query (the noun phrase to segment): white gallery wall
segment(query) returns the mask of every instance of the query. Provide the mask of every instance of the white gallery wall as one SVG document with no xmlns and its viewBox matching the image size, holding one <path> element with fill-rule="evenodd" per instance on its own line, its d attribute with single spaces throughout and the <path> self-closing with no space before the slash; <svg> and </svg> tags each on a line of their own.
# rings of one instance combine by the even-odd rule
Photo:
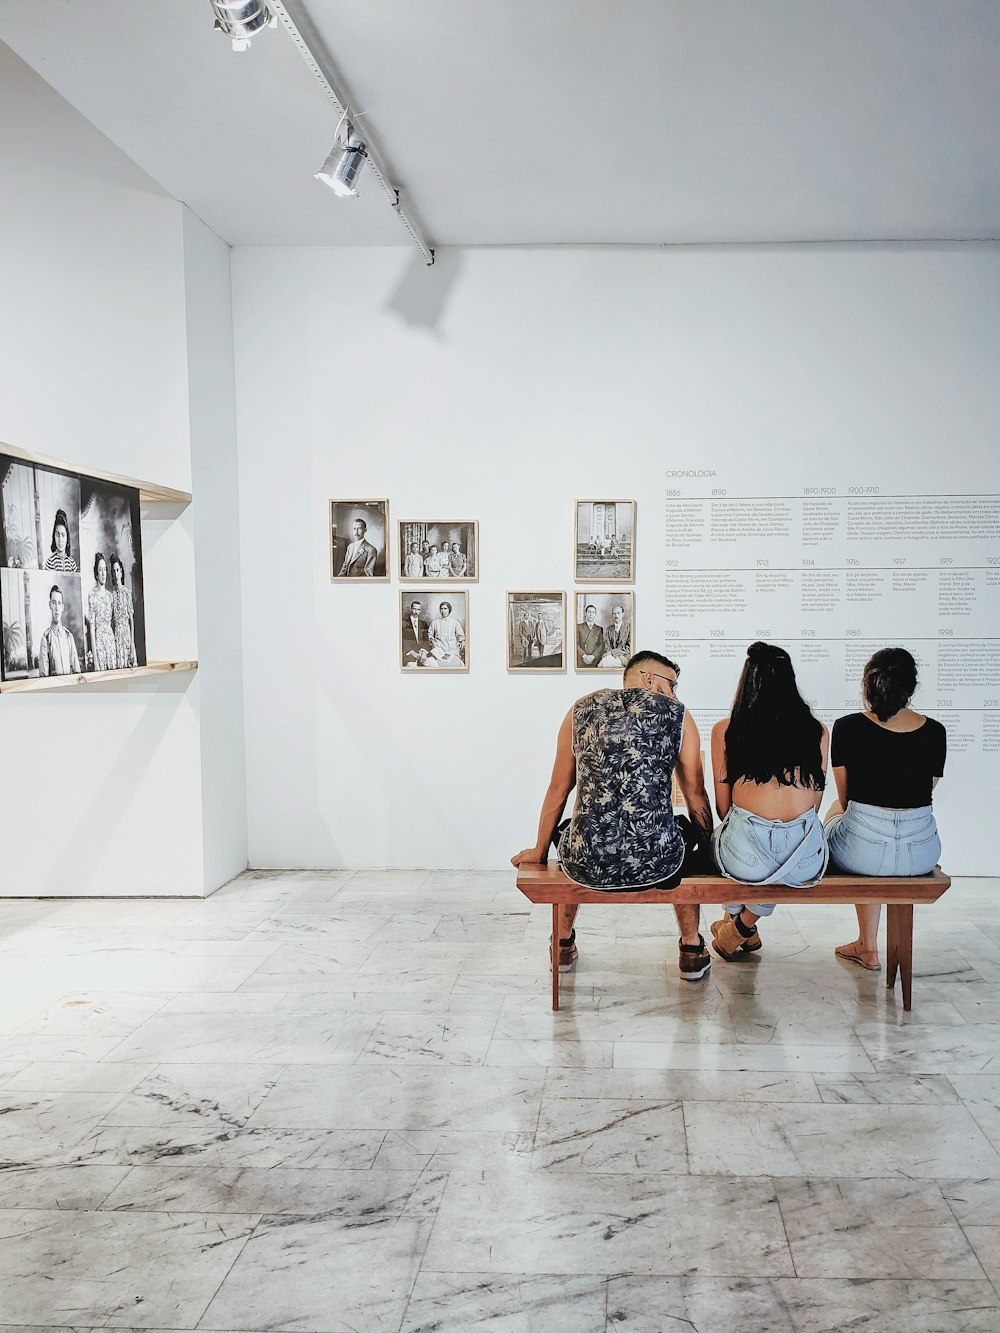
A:
<svg viewBox="0 0 1000 1333">
<path fill-rule="evenodd" d="M 0 46 L 0 179 L 0 441 L 194 491 L 191 507 L 143 513 L 150 658 L 198 656 L 197 675 L 0 699 L 0 747 L 8 779 L 0 809 L 1 895 L 204 894 L 250 863 L 263 866 L 498 866 L 532 839 L 561 715 L 601 677 L 506 673 L 504 590 L 562 588 L 568 595 L 568 637 L 573 637 L 572 523 L 574 497 L 637 498 L 636 644 L 663 649 L 678 629 L 665 598 L 665 493 L 680 470 L 714 472 L 713 482 L 743 496 L 861 482 L 904 490 L 1000 492 L 997 450 L 1000 248 L 989 245 L 443 251 L 429 271 L 407 249 L 234 251 L 161 190 L 7 50 Z M 469 588 L 469 674 L 401 673 L 399 577 L 373 585 L 330 582 L 326 515 L 329 498 L 389 498 L 393 552 L 397 519 L 478 519 L 482 578 Z M 952 873 L 993 871 L 975 793 L 987 787 L 986 755 L 955 755 L 936 799 Z M 704 731 L 714 718 L 682 659 L 682 691 Z"/>
<path fill-rule="evenodd" d="M 196 596 L 199 661 L 197 702 L 200 730 L 200 809 L 203 851 L 203 883 L 208 893 L 247 867 L 247 844 L 239 538 L 239 506 L 229 248 L 186 207 L 183 211 L 184 268 L 189 418 L 196 567 Z"/>
<path fill-rule="evenodd" d="M 669 469 L 712 470 L 732 494 L 783 494 L 782 487 L 867 482 L 913 491 L 1000 491 L 996 427 L 1000 402 L 1000 248 L 987 245 L 444 252 L 429 272 L 403 250 L 236 250 L 233 254 L 250 863 L 262 866 L 495 866 L 532 841 L 561 715 L 596 679 L 582 675 L 510 676 L 505 669 L 504 590 L 561 588 L 571 595 L 573 497 L 636 497 L 638 506 L 635 642 L 663 650 L 672 618 L 664 596 L 664 499 Z M 330 582 L 325 508 L 330 497 L 390 499 L 393 545 L 397 519 L 479 519 L 482 574 L 470 590 L 468 675 L 399 671 L 399 584 Z M 967 756 L 954 759 L 936 797 L 950 871 L 965 874 L 995 871 L 974 793 L 984 789 L 982 764 Z M 682 674 L 682 696 L 697 704 L 697 682 Z"/>
<path fill-rule="evenodd" d="M 197 674 L 0 697 L 0 745 L 5 777 L 0 813 L 0 895 L 201 895 L 245 865 L 241 727 L 222 722 L 207 736 L 203 719 L 217 664 L 239 696 L 239 619 L 230 565 L 203 589 L 194 576 L 202 540 L 212 570 L 217 524 L 229 550 L 235 549 L 233 397 L 229 327 L 228 249 L 185 217 L 183 209 L 0 44 L 0 173 L 4 196 L 0 228 L 0 440 L 88 467 L 191 490 L 201 481 L 205 500 L 182 509 L 145 508 L 142 513 L 149 660 L 199 657 L 199 625 L 228 626 L 229 639 L 206 654 L 204 699 Z M 188 336 L 214 319 L 223 343 L 215 382 L 189 384 Z M 203 828 L 203 761 L 212 775 L 228 765 L 240 816 Z M 212 464 L 192 455 L 192 447 L 225 458 L 225 482 L 212 482 Z M 186 291 L 185 262 L 198 264 L 198 282 Z"/>
</svg>

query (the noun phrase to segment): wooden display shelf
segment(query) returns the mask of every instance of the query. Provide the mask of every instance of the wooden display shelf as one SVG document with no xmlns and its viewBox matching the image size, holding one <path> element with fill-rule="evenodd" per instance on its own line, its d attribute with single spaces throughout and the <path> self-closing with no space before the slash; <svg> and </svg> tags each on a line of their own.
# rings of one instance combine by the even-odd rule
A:
<svg viewBox="0 0 1000 1333">
<path fill-rule="evenodd" d="M 197 660 L 148 662 L 145 666 L 84 674 L 27 678 L 0 682 L 0 693 L 40 691 L 117 681 L 124 681 L 174 672 L 195 671 L 198 666 Z"/>
<path fill-rule="evenodd" d="M 193 496 L 188 492 L 106 471 L 82 466 L 5 443 L 0 440 L 0 454 L 37 465 L 52 468 L 98 480 L 112 485 L 139 490 L 140 503 L 156 504 L 188 505 Z"/>
</svg>

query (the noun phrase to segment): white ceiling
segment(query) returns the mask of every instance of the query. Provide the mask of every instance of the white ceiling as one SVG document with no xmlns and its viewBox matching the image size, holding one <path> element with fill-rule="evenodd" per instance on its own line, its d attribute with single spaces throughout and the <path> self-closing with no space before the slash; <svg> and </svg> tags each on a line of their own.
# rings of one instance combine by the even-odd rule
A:
<svg viewBox="0 0 1000 1333">
<path fill-rule="evenodd" d="M 994 0 L 488 0 L 302 0 L 378 144 L 396 182 L 434 245 L 1000 239 L 1000 2 Z M 283 29 L 264 32 L 243 55 L 213 30 L 209 0 L 0 0 L 0 37 L 102 132 L 230 243 L 280 245 L 401 244 L 406 235 L 372 181 L 358 200 L 341 201 L 311 178 L 332 145 L 337 116 Z"/>
</svg>

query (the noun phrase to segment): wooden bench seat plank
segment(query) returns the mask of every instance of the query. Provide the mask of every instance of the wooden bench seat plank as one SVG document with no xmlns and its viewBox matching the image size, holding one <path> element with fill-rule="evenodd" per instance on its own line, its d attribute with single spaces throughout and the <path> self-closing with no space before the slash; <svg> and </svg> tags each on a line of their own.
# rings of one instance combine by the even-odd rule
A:
<svg viewBox="0 0 1000 1333">
<path fill-rule="evenodd" d="M 815 888 L 801 889 L 780 885 L 750 886 L 719 876 L 699 876 L 684 880 L 673 890 L 661 891 L 653 889 L 631 892 L 597 891 L 578 886 L 568 879 L 557 865 L 527 865 L 518 869 L 517 888 L 533 903 L 594 904 L 723 904 L 738 899 L 747 904 L 765 902 L 790 903 L 807 901 L 824 904 L 852 904 L 857 902 L 916 903 L 936 901 L 950 886 L 950 878 L 937 869 L 929 875 L 911 878 L 895 877 L 873 878 L 829 874 Z"/>
<path fill-rule="evenodd" d="M 886 986 L 892 989 L 899 974 L 905 1011 L 911 1009 L 913 904 L 936 902 L 950 886 L 952 880 L 937 867 L 929 875 L 917 877 L 862 877 L 830 873 L 814 888 L 798 889 L 782 885 L 749 886 L 719 875 L 701 875 L 683 880 L 676 889 L 626 892 L 603 892 L 580 887 L 566 877 L 557 863 L 521 865 L 517 875 L 517 888 L 531 903 L 552 905 L 552 940 L 561 938 L 561 908 L 570 905 L 722 905 L 738 900 L 750 906 L 756 903 L 835 904 L 878 903 L 887 905 Z M 558 948 L 552 950 L 552 1009 L 559 1008 Z"/>
</svg>

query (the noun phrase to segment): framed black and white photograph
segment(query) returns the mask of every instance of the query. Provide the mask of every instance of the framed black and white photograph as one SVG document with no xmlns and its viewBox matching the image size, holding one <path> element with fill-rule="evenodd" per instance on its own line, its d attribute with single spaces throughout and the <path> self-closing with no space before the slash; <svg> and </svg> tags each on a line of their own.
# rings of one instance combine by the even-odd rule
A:
<svg viewBox="0 0 1000 1333">
<path fill-rule="evenodd" d="M 633 581 L 634 575 L 636 501 L 632 500 L 577 500 L 575 512 L 574 559 L 574 577 L 577 582 Z"/>
<path fill-rule="evenodd" d="M 478 523 L 472 520 L 458 521 L 400 521 L 398 525 L 399 578 L 406 581 L 447 580 L 473 582 L 479 579 L 478 554 Z"/>
<path fill-rule="evenodd" d="M 62 468 L 0 457 L 0 566 L 0 613 L 3 629 L 0 676 L 5 680 L 106 671 L 146 665 L 144 606 L 138 489 L 110 485 Z"/>
<path fill-rule="evenodd" d="M 509 672 L 532 671 L 565 670 L 565 593 L 561 591 L 508 591 L 506 595 L 507 605 L 507 668 Z"/>
<path fill-rule="evenodd" d="M 80 557 L 86 639 L 85 671 L 105 671 L 146 665 L 145 620 L 138 492 L 110 485 L 80 476 Z"/>
<path fill-rule="evenodd" d="M 400 641 L 400 666 L 405 671 L 467 671 L 469 667 L 469 637 L 468 592 L 437 584 L 432 589 L 414 588 L 401 591 L 399 597 Z"/>
<path fill-rule="evenodd" d="M 389 580 L 389 552 L 388 548 L 389 520 L 387 500 L 342 500 L 330 499 L 329 506 L 331 580 L 348 579 Z"/>
<path fill-rule="evenodd" d="M 577 592 L 575 596 L 575 668 L 578 672 L 593 671 L 612 671 L 621 672 L 634 650 L 634 593 L 630 591 Z"/>
<path fill-rule="evenodd" d="M 60 573 L 79 573 L 79 533 L 80 481 L 76 475 L 7 458 L 0 461 L 0 564 L 4 568 L 44 569 Z"/>
</svg>

